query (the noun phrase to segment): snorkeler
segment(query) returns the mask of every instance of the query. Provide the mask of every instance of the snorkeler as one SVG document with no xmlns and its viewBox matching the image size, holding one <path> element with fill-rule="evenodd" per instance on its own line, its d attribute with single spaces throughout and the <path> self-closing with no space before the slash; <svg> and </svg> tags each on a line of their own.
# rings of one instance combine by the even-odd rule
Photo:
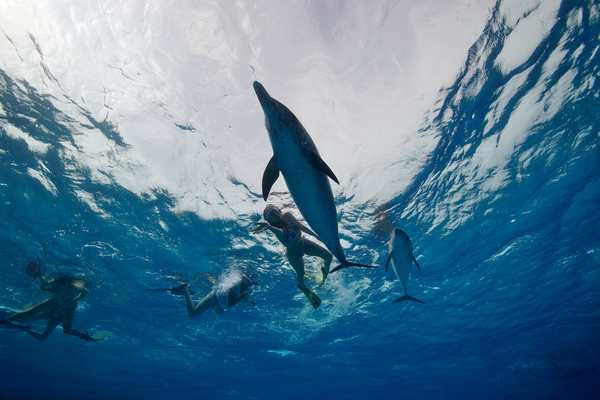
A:
<svg viewBox="0 0 600 400">
<path fill-rule="evenodd" d="M 250 301 L 249 296 L 256 282 L 247 275 L 237 270 L 231 270 L 225 274 L 218 280 L 212 280 L 215 285 L 214 289 L 196 304 L 193 303 L 192 294 L 188 283 L 184 283 L 176 287 L 167 289 L 147 289 L 153 291 L 167 291 L 176 295 L 183 295 L 185 299 L 188 315 L 191 317 L 201 314 L 211 308 L 217 313 L 221 313 L 225 310 L 234 306 L 243 300 Z"/>
<path fill-rule="evenodd" d="M 289 262 L 295 271 L 297 279 L 298 287 L 305 295 L 313 307 L 316 309 L 320 306 L 321 301 L 317 294 L 306 286 L 304 279 L 305 278 L 304 255 L 315 256 L 323 259 L 324 263 L 321 269 L 322 273 L 322 285 L 326 280 L 333 257 L 326 249 L 313 242 L 302 237 L 302 232 L 308 233 L 315 237 L 317 236 L 301 223 L 289 212 L 283 213 L 276 207 L 268 204 L 263 213 L 264 219 L 269 223 L 260 223 L 251 231 L 254 233 L 260 233 L 267 229 L 274 233 L 278 239 L 286 248 L 286 254 Z"/>
<path fill-rule="evenodd" d="M 52 293 L 50 298 L 25 310 L 16 312 L 7 318 L 0 320 L 0 325 L 23 331 L 40 341 L 44 341 L 54 330 L 61 323 L 64 335 L 71 335 L 87 341 L 96 341 L 101 339 L 92 337 L 88 332 L 84 332 L 71 328 L 78 302 L 89 292 L 83 279 L 67 275 L 63 275 L 48 279 L 42 275 L 40 265 L 32 260 L 27 266 L 27 273 L 34 278 L 40 280 L 40 289 Z M 31 321 L 35 320 L 47 320 L 46 326 L 43 332 L 39 333 L 33 330 L 29 326 L 17 324 L 13 322 Z"/>
</svg>

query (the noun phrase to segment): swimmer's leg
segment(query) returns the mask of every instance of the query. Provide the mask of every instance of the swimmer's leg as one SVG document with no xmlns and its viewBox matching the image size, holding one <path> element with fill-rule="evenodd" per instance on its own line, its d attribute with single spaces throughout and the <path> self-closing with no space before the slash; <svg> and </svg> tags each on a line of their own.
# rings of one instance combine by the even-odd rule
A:
<svg viewBox="0 0 600 400">
<path fill-rule="evenodd" d="M 323 265 L 321 269 L 322 273 L 322 280 L 319 286 L 323 285 L 329 273 L 333 257 L 331 253 L 321 246 L 311 241 L 304 239 L 303 242 L 303 248 L 306 255 L 312 256 L 319 257 L 323 259 Z"/>
<path fill-rule="evenodd" d="M 83 332 L 76 329 L 72 328 L 72 323 L 75 315 L 76 307 L 73 307 L 67 311 L 62 322 L 63 334 L 77 337 L 83 340 L 90 341 L 96 341 L 100 339 L 94 339 L 88 332 L 84 331 Z"/>
<path fill-rule="evenodd" d="M 188 287 L 186 286 L 183 292 L 186 303 L 187 312 L 190 317 L 192 317 L 203 313 L 210 308 L 219 309 L 214 292 L 213 290 L 198 303 L 194 306 Z"/>
<path fill-rule="evenodd" d="M 34 319 L 38 318 L 39 319 L 43 319 L 43 315 L 48 309 L 52 300 L 48 298 L 48 300 L 33 306 L 25 310 L 16 313 L 12 315 L 5 319 L 6 322 L 20 321 Z"/>
<path fill-rule="evenodd" d="M 58 325 L 59 322 L 55 320 L 48 320 L 46 327 L 42 333 L 38 333 L 30 329 L 20 329 L 27 333 L 31 336 L 39 341 L 43 341 L 50 336 L 50 335 Z"/>
<path fill-rule="evenodd" d="M 16 329 L 24 331 L 31 329 L 32 328 L 28 325 L 15 324 L 15 323 L 7 321 L 6 319 L 2 319 L 1 321 L 0 319 L 0 325 L 4 326 L 11 329 Z"/>
<path fill-rule="evenodd" d="M 301 256 L 299 259 L 291 258 L 287 258 L 290 262 L 296 273 L 297 284 L 298 288 L 302 291 L 309 301 L 316 310 L 321 304 L 321 300 L 318 295 L 306 286 L 304 280 L 305 271 L 304 264 Z"/>
</svg>

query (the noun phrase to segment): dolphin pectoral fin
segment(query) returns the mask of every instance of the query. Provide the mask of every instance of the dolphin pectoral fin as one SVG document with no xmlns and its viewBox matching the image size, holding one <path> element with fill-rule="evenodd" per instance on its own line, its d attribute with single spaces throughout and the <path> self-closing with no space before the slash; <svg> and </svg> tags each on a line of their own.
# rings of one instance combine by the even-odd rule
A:
<svg viewBox="0 0 600 400">
<path fill-rule="evenodd" d="M 339 185 L 339 182 L 337 178 L 333 172 L 330 168 L 322 159 L 317 153 L 311 153 L 311 163 L 313 166 L 315 168 L 326 175 Z"/>
<path fill-rule="evenodd" d="M 273 185 L 279 176 L 280 172 L 274 155 L 267 165 L 265 170 L 263 174 L 262 183 L 262 190 L 263 198 L 266 202 L 270 191 Z"/>
<path fill-rule="evenodd" d="M 420 265 L 414 256 L 414 255 L 411 254 L 411 258 L 418 270 L 421 271 L 421 267 Z"/>
<path fill-rule="evenodd" d="M 391 251 L 386 259 L 385 266 L 385 272 L 389 271 L 388 270 L 389 265 L 392 257 L 392 253 Z"/>
<path fill-rule="evenodd" d="M 315 238 L 320 240 L 317 234 L 312 231 L 311 229 L 304 225 L 305 224 L 300 223 L 300 230 L 305 233 Z"/>
<path fill-rule="evenodd" d="M 424 304 L 424 301 L 418 299 L 409 295 L 406 294 L 393 301 L 393 303 L 397 303 L 405 301 L 412 301 Z"/>
</svg>

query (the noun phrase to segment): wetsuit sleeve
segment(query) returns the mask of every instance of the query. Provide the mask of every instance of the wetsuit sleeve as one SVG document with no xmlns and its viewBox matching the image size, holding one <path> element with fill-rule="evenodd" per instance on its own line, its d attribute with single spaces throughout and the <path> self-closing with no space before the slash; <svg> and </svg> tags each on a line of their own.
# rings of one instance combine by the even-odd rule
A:
<svg viewBox="0 0 600 400">
<path fill-rule="evenodd" d="M 40 289 L 44 291 L 52 292 L 56 292 L 56 288 L 55 281 L 52 279 L 47 279 L 46 277 L 42 276 L 40 278 Z"/>
<path fill-rule="evenodd" d="M 269 226 L 268 229 L 274 233 L 280 242 L 284 243 L 285 238 L 284 240 L 283 230 L 280 229 L 272 226 Z"/>
</svg>

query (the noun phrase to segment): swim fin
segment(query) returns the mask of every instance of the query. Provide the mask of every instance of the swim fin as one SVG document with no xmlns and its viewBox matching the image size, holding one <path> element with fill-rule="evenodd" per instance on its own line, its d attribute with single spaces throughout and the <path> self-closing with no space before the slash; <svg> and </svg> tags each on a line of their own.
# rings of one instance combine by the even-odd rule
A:
<svg viewBox="0 0 600 400">
<path fill-rule="evenodd" d="M 147 288 L 148 291 L 164 291 L 169 292 L 174 295 L 183 295 L 184 293 L 184 289 L 189 286 L 187 282 L 182 284 L 171 288 Z M 190 294 L 194 294 L 193 293 L 190 289 Z"/>
<path fill-rule="evenodd" d="M 92 332 L 94 333 L 90 335 L 93 340 L 94 341 L 98 341 L 107 339 L 113 336 L 113 333 L 110 331 L 104 330 L 100 330 L 102 331 L 98 331 Z"/>
<path fill-rule="evenodd" d="M 405 301 L 412 301 L 424 304 L 425 302 L 409 295 L 406 294 L 393 301 L 393 303 L 397 303 Z"/>
<path fill-rule="evenodd" d="M 303 287 L 299 285 L 298 287 L 305 295 L 313 307 L 314 309 L 318 309 L 321 304 L 321 300 L 317 294 L 311 290 L 305 287 Z"/>
<path fill-rule="evenodd" d="M 341 263 L 331 270 L 330 273 L 332 273 L 345 268 L 352 267 L 373 268 L 377 268 L 378 266 L 364 264 L 347 261 Z"/>
</svg>

